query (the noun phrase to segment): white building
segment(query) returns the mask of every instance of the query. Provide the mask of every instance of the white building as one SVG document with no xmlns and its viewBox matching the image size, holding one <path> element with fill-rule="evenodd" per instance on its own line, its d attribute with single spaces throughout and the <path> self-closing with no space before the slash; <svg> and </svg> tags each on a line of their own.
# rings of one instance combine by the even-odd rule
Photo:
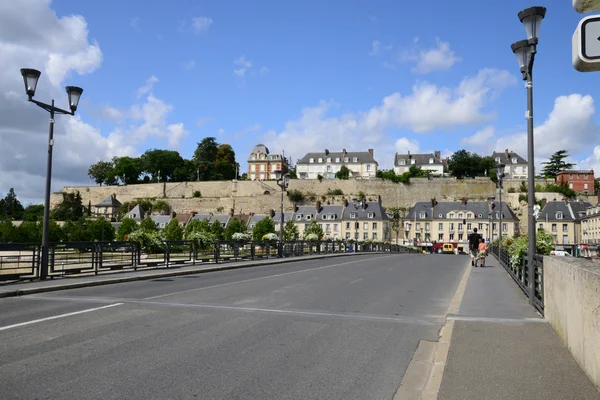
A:
<svg viewBox="0 0 600 400">
<path fill-rule="evenodd" d="M 433 176 L 442 176 L 444 172 L 444 164 L 441 158 L 441 155 L 439 151 L 435 151 L 435 153 L 417 154 L 412 154 L 409 152 L 406 154 L 395 154 L 394 167 L 394 171 L 397 175 L 401 175 L 404 173 L 409 171 L 410 167 L 417 166 L 421 168 L 421 170 L 429 170 Z"/>
<path fill-rule="evenodd" d="M 506 149 L 505 152 L 494 152 L 492 155 L 496 163 L 501 163 L 505 164 L 505 179 L 527 179 L 528 171 L 528 165 L 527 160 L 517 154 Z"/>
<path fill-rule="evenodd" d="M 345 148 L 340 152 L 330 152 L 326 149 L 323 153 L 309 153 L 297 162 L 296 168 L 296 172 L 299 179 L 318 179 L 319 174 L 325 179 L 334 179 L 336 173 L 340 170 L 342 166 L 346 166 L 351 172 L 351 178 L 358 179 L 366 179 L 375 178 L 378 166 L 378 164 L 373 157 L 373 149 L 370 149 L 366 152 L 347 152 Z"/>
</svg>

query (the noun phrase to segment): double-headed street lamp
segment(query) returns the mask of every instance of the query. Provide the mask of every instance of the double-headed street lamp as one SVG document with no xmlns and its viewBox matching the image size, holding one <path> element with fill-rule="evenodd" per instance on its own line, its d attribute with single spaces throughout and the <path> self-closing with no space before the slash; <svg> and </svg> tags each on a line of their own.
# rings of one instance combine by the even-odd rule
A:
<svg viewBox="0 0 600 400">
<path fill-rule="evenodd" d="M 40 270 L 40 279 L 45 280 L 48 274 L 49 226 L 50 199 L 52 164 L 52 154 L 54 142 L 53 138 L 54 124 L 54 118 L 55 114 L 59 114 L 74 115 L 78 105 L 83 89 L 75 86 L 67 86 L 66 90 L 68 97 L 70 112 L 54 106 L 54 98 L 50 104 L 46 104 L 33 99 L 39 78 L 41 74 L 39 70 L 25 68 L 20 70 L 24 80 L 26 92 L 29 101 L 37 105 L 50 113 L 47 165 L 44 210 L 43 225 L 42 248 L 42 254 Z"/>
<path fill-rule="evenodd" d="M 527 95 L 527 112 L 526 117 L 528 124 L 528 238 L 528 262 L 529 284 L 529 300 L 532 305 L 535 294 L 535 283 L 533 262 L 536 249 L 536 239 L 534 209 L 535 202 L 534 159 L 534 136 L 533 113 L 533 96 L 532 75 L 535 56 L 537 52 L 538 37 L 542 21 L 546 14 L 546 7 L 532 7 L 519 12 L 518 16 L 525 28 L 527 36 L 527 40 L 523 40 L 516 42 L 511 45 L 512 50 L 517 57 L 523 80 L 526 81 Z"/>
<path fill-rule="evenodd" d="M 277 185 L 281 187 L 281 201 L 280 205 L 281 209 L 280 223 L 279 240 L 279 258 L 283 257 L 283 240 L 284 218 L 284 193 L 289 185 L 290 179 L 290 175 L 291 174 L 287 173 L 283 175 L 281 170 L 275 171 L 275 176 L 277 181 Z"/>
</svg>

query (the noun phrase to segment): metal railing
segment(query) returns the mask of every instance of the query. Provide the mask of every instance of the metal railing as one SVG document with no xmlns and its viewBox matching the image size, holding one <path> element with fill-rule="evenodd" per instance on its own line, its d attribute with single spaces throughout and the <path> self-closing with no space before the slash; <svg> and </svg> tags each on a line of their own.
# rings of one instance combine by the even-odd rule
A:
<svg viewBox="0 0 600 400">
<path fill-rule="evenodd" d="M 534 279 L 530 280 L 527 256 L 527 252 L 524 251 L 518 263 L 512 264 L 508 251 L 504 248 L 500 248 L 496 245 L 490 246 L 490 253 L 498 260 L 500 264 L 509 274 L 529 299 L 531 291 L 534 293 L 532 303 L 539 312 L 544 316 L 544 292 L 543 269 L 543 255 L 537 254 L 534 255 Z"/>
<path fill-rule="evenodd" d="M 319 242 L 295 241 L 250 242 L 222 241 L 207 243 L 185 240 L 179 241 L 166 241 L 151 251 L 146 251 L 140 243 L 127 241 L 103 242 L 71 242 L 51 243 L 49 247 L 49 277 L 53 278 L 78 275 L 101 274 L 144 269 L 181 267 L 193 265 L 212 264 L 249 260 L 296 257 L 325 254 L 382 252 L 401 253 L 419 253 L 419 249 L 393 244 L 357 242 L 323 241 Z M 29 243 L 0 243 L 0 281 L 31 280 L 38 278 L 41 259 L 41 245 Z"/>
</svg>

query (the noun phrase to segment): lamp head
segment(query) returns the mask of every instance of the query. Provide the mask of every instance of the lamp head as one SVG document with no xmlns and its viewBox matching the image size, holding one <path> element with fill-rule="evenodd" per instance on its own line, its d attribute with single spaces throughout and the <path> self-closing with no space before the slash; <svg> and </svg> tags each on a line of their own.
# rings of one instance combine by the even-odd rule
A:
<svg viewBox="0 0 600 400">
<path fill-rule="evenodd" d="M 282 175 L 282 171 L 280 170 L 276 170 L 275 172 L 275 176 L 277 180 L 280 180 Z"/>
<path fill-rule="evenodd" d="M 542 21 L 545 16 L 546 12 L 546 7 L 535 6 L 537 7 L 532 7 L 522 10 L 518 15 L 519 19 L 522 23 L 524 25 L 529 43 L 534 46 L 538 44 L 539 33 Z"/>
<path fill-rule="evenodd" d="M 31 100 L 35 93 L 37 85 L 41 72 L 37 70 L 28 68 L 24 68 L 20 70 L 23 77 L 26 90 L 26 92 L 30 100 Z"/>
<path fill-rule="evenodd" d="M 78 105 L 83 89 L 79 87 L 73 86 L 66 86 L 66 91 L 68 95 L 69 106 L 71 110 L 72 113 L 74 114 L 78 106 Z"/>
</svg>

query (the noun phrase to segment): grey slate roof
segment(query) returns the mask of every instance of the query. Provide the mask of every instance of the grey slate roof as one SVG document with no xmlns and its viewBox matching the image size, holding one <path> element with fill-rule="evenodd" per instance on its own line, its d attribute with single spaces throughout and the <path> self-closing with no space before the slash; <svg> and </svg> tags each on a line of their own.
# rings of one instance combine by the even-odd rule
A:
<svg viewBox="0 0 600 400">
<path fill-rule="evenodd" d="M 286 160 L 282 154 L 271 154 L 268 148 L 263 144 L 259 144 L 254 147 L 248 160 L 251 164 L 252 162 L 271 161 L 279 161 Z M 252 154 L 256 155 L 265 154 L 266 156 L 264 160 L 259 159 L 261 158 L 252 159 Z"/>
<path fill-rule="evenodd" d="M 433 158 L 433 165 L 443 165 L 442 160 L 435 157 L 434 153 L 412 154 L 401 154 L 395 153 L 394 166 L 401 166 L 399 162 L 401 160 L 405 160 L 405 164 L 403 166 L 410 166 L 410 160 L 414 159 L 416 165 L 425 165 L 425 164 L 429 165 L 429 159 Z"/>
<path fill-rule="evenodd" d="M 283 216 L 283 222 L 285 223 L 288 221 L 293 219 L 294 212 L 288 212 L 284 211 Z M 281 211 L 276 211 L 274 217 L 272 218 L 273 220 L 276 225 L 280 223 L 281 217 Z"/>
<path fill-rule="evenodd" d="M 144 213 L 138 203 L 133 209 L 129 211 L 126 215 L 127 218 L 131 218 L 138 222 L 142 221 L 144 217 Z M 132 216 L 135 215 L 135 217 Z"/>
<path fill-rule="evenodd" d="M 212 216 L 212 214 L 195 214 L 190 220 L 190 222 L 195 219 L 197 219 L 201 221 L 206 219 L 206 220 L 210 221 L 210 219 Z"/>
<path fill-rule="evenodd" d="M 215 223 L 213 222 L 218 221 L 221 225 L 221 226 L 225 228 L 229 222 L 230 218 L 231 218 L 229 214 L 216 214 L 211 217 L 209 221 L 210 224 Z"/>
<path fill-rule="evenodd" d="M 347 153 L 339 152 L 330 152 L 326 155 L 325 151 L 321 152 L 314 152 L 308 153 L 297 162 L 297 164 L 310 164 L 309 160 L 313 157 L 314 161 L 313 164 L 327 164 L 326 159 L 331 158 L 330 164 L 337 164 L 354 163 L 353 158 L 356 157 L 359 163 L 376 163 L 376 162 L 372 155 L 368 152 L 345 152 Z M 344 162 L 344 157 L 348 157 L 348 162 Z M 318 158 L 322 158 L 322 163 L 318 163 Z M 336 163 L 336 158 L 340 159 Z"/>
<path fill-rule="evenodd" d="M 248 229 L 253 229 L 254 225 L 266 218 L 270 217 L 269 216 L 268 214 L 253 214 L 255 215 L 251 215 L 248 221 Z"/>
<path fill-rule="evenodd" d="M 537 219 L 539 221 L 564 221 L 568 222 L 579 221 L 584 217 L 586 208 L 593 206 L 587 202 L 576 202 L 554 201 L 549 201 L 541 211 Z M 557 218 L 556 214 L 562 211 L 562 219 Z"/>
<path fill-rule="evenodd" d="M 321 209 L 316 218 L 320 221 L 338 221 L 342 219 L 344 206 L 340 205 L 323 205 Z M 334 219 L 328 219 L 326 220 L 322 218 L 325 216 L 329 216 L 332 215 Z"/>
<path fill-rule="evenodd" d="M 169 215 L 150 215 L 150 218 L 157 224 L 165 224 L 165 226 L 170 222 L 171 218 L 171 216 Z"/>
<path fill-rule="evenodd" d="M 99 203 L 94 206 L 96 207 L 120 207 L 122 204 L 112 195 L 110 195 L 104 199 Z"/>
<path fill-rule="evenodd" d="M 374 202 L 366 202 L 364 208 L 359 204 L 358 208 L 354 206 L 354 203 L 350 203 L 347 207 L 344 207 L 343 216 L 342 218 L 345 220 L 390 220 L 385 210 L 378 201 Z M 351 213 L 357 213 L 357 218 L 350 218 Z M 368 218 L 368 213 L 374 213 L 374 218 Z"/>
<path fill-rule="evenodd" d="M 517 164 L 527 164 L 527 160 L 526 160 L 515 152 L 510 152 L 509 150 L 508 155 L 509 153 L 509 158 L 506 157 L 506 152 L 493 152 L 491 157 L 495 159 L 499 157 L 500 158 L 500 162 L 506 165 L 510 164 L 515 165 L 511 162 L 512 158 L 516 158 L 517 160 Z"/>
<path fill-rule="evenodd" d="M 294 213 L 293 217 L 294 221 L 298 222 L 302 221 L 309 222 L 316 218 L 318 214 L 317 209 L 315 205 L 304 205 L 296 207 L 298 208 Z M 309 220 L 306 216 L 310 216 Z"/>
<path fill-rule="evenodd" d="M 447 219 L 447 213 L 454 211 L 470 211 L 474 213 L 476 220 L 488 220 L 489 212 L 488 201 L 467 201 L 466 206 L 460 201 L 454 201 L 452 202 L 438 202 L 434 209 L 432 214 L 431 202 L 417 202 L 405 219 L 408 220 L 414 220 L 417 212 L 417 220 L 422 220 L 418 213 L 422 211 L 426 211 L 426 216 L 425 220 L 443 220 Z M 518 218 L 506 202 L 502 202 L 503 220 L 508 221 L 518 221 Z M 494 201 L 495 207 L 493 211 L 494 214 L 500 211 L 500 201 Z"/>
</svg>

